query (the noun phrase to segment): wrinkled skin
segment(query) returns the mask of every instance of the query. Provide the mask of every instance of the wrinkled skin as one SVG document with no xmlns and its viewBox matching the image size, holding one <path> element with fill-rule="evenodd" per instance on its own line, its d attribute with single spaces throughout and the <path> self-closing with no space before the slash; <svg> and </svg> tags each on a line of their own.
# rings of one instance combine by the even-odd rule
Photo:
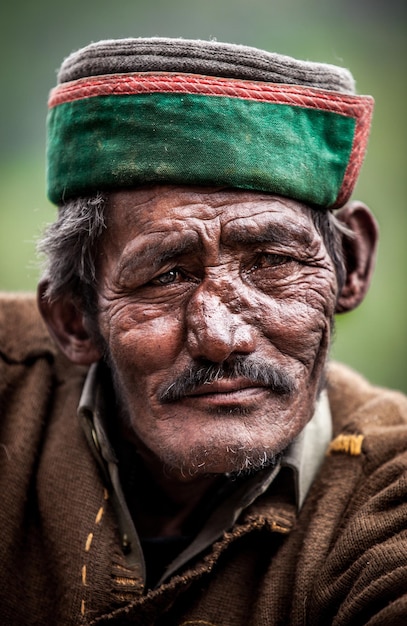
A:
<svg viewBox="0 0 407 626">
<path fill-rule="evenodd" d="M 309 208 L 295 201 L 256 192 L 169 187 L 115 192 L 111 196 L 109 218 L 99 265 L 99 329 L 108 353 L 125 419 L 126 437 L 175 470 L 180 478 L 259 467 L 284 449 L 312 417 L 316 398 L 320 388 L 329 347 L 332 323 L 338 293 L 334 268 L 321 237 L 314 226 Z M 233 363 L 237 356 L 269 363 L 285 373 L 295 385 L 293 392 L 281 393 L 241 375 L 200 385 L 184 397 L 166 402 L 160 396 L 179 375 L 195 363 Z"/>
</svg>

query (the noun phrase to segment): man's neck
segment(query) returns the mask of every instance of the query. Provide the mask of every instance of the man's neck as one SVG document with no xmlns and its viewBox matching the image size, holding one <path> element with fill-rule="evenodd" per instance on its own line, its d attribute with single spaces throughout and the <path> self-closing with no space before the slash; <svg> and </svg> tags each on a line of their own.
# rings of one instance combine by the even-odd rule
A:
<svg viewBox="0 0 407 626">
<path fill-rule="evenodd" d="M 141 444 L 135 444 L 129 441 L 128 437 L 121 435 L 117 451 L 119 458 L 120 475 L 126 499 L 138 532 L 143 537 L 162 537 L 177 536 L 193 534 L 203 521 L 203 516 L 213 493 L 218 485 L 222 483 L 223 478 L 218 476 L 185 477 L 178 471 L 169 469 Z"/>
</svg>

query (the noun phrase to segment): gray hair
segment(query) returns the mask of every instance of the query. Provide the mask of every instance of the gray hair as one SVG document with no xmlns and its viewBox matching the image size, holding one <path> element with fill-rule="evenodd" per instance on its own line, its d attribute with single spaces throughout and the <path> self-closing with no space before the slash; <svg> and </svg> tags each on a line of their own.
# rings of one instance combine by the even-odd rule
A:
<svg viewBox="0 0 407 626">
<path fill-rule="evenodd" d="M 97 259 L 100 252 L 100 241 L 107 224 L 106 212 L 108 203 L 108 194 L 99 193 L 93 196 L 71 200 L 59 208 L 58 219 L 47 227 L 38 243 L 38 252 L 45 257 L 44 278 L 49 282 L 45 296 L 52 301 L 62 297 L 70 297 L 93 319 L 97 314 Z M 350 238 L 351 234 L 331 211 L 312 209 L 311 213 L 315 227 L 322 237 L 328 252 L 334 264 L 338 285 L 338 294 L 342 289 L 346 275 L 342 243 L 344 235 Z"/>
<path fill-rule="evenodd" d="M 92 316 L 97 312 L 96 286 L 97 282 L 97 258 L 101 236 L 106 227 L 106 216 L 107 196 L 99 193 L 90 197 L 73 199 L 60 207 L 57 219 L 46 228 L 37 245 L 37 252 L 45 258 L 43 278 L 47 280 L 48 285 L 45 295 L 51 301 L 64 297 L 70 297 L 82 307 L 85 312 Z"/>
</svg>

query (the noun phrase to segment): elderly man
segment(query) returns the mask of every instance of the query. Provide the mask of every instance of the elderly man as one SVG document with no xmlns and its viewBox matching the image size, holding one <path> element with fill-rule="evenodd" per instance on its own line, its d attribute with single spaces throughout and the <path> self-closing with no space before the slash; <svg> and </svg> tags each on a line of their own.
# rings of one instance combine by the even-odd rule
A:
<svg viewBox="0 0 407 626">
<path fill-rule="evenodd" d="M 363 300 L 372 274 L 378 227 L 366 205 L 348 201 L 364 157 L 372 110 L 372 98 L 355 95 L 352 76 L 343 68 L 301 61 L 247 47 L 211 42 L 152 38 L 97 42 L 75 53 L 64 61 L 48 104 L 48 191 L 60 212 L 40 243 L 49 260 L 38 294 L 39 315 L 31 297 L 4 297 L 1 309 L 1 416 L 2 506 L 1 615 L 3 624 L 115 624 L 207 626 L 405 624 L 407 617 L 407 550 L 406 531 L 407 401 L 402 394 L 374 388 L 353 371 L 327 362 L 335 313 L 350 311 Z"/>
</svg>

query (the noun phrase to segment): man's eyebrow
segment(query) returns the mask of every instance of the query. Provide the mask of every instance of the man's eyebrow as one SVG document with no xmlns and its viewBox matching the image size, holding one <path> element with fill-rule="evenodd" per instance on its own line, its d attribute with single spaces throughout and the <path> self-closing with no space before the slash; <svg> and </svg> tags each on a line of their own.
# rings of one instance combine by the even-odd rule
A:
<svg viewBox="0 0 407 626">
<path fill-rule="evenodd" d="M 313 238 L 312 234 L 306 227 L 291 224 L 290 225 L 275 223 L 270 223 L 264 226 L 251 228 L 250 225 L 237 225 L 228 229 L 223 238 L 225 244 L 255 245 L 261 243 L 268 243 L 284 245 L 288 245 L 297 242 L 303 245 L 307 246 L 311 245 Z"/>
<path fill-rule="evenodd" d="M 142 242 L 132 248 L 130 253 L 125 254 L 121 264 L 122 269 L 126 269 L 130 266 L 133 270 L 139 267 L 152 266 L 160 266 L 173 259 L 177 259 L 181 256 L 189 254 L 200 249 L 201 245 L 196 236 L 191 235 L 173 237 L 172 235 L 165 237 L 145 237 Z"/>
</svg>

